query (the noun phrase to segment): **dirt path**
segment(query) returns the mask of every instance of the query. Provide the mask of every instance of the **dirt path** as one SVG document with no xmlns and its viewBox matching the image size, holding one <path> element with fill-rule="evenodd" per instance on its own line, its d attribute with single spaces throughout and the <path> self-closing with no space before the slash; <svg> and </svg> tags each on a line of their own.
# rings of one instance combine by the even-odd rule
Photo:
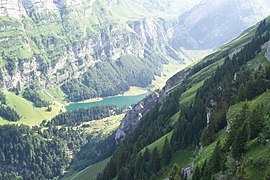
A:
<svg viewBox="0 0 270 180">
<path fill-rule="evenodd" d="M 78 173 L 70 180 L 74 180 L 78 175 L 82 173 L 89 168 L 91 168 L 93 166 L 91 165 L 89 166 Z"/>
<path fill-rule="evenodd" d="M 65 107 L 65 104 L 63 104 L 55 100 L 54 101 L 54 103 L 59 106 L 61 107 Z M 47 92 L 45 91 L 43 91 L 46 95 L 50 97 L 50 98 L 55 99 L 54 96 L 53 96 Z"/>
</svg>

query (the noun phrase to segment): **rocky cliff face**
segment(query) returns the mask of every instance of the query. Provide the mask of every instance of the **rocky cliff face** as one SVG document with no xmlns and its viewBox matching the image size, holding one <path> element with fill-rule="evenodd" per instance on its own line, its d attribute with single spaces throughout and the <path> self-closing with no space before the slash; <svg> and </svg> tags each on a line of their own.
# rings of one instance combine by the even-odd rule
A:
<svg viewBox="0 0 270 180">
<path fill-rule="evenodd" d="M 268 42 L 265 44 L 266 54 L 265 52 L 265 56 L 270 62 L 270 42 Z"/>
<path fill-rule="evenodd" d="M 145 43 L 153 44 L 156 39 L 160 41 L 162 43 L 166 43 L 173 37 L 174 29 L 173 24 L 170 22 L 163 19 L 145 18 L 143 20 L 139 21 L 134 21 L 129 23 L 129 27 L 133 29 L 140 38 L 142 44 L 147 44 Z"/>
<path fill-rule="evenodd" d="M 14 18 L 20 18 L 25 17 L 34 13 L 38 14 L 41 13 L 48 13 L 52 11 L 57 11 L 65 6 L 68 7 L 80 6 L 82 4 L 81 0 L 0 0 L 0 16 L 6 16 Z"/>
<path fill-rule="evenodd" d="M 6 16 L 10 17 L 19 18 L 23 15 L 26 15 L 25 9 L 23 8 L 22 4 L 17 2 L 17 0 L 1 0 L 0 3 L 0 16 Z"/>
<path fill-rule="evenodd" d="M 168 96 L 172 93 L 175 89 L 181 82 L 185 80 L 190 72 L 189 70 L 183 70 L 168 80 L 166 84 L 161 91 L 151 93 L 150 95 L 140 102 L 133 106 L 128 108 L 128 111 L 126 115 L 123 119 L 115 134 L 115 139 L 117 144 L 136 128 L 141 119 L 145 114 L 145 113 L 151 109 L 155 106 L 157 102 L 163 102 L 166 98 Z"/>
<path fill-rule="evenodd" d="M 39 82 L 40 88 L 49 88 L 53 86 L 58 85 L 70 78 L 78 78 L 90 67 L 100 61 L 106 61 L 113 62 L 123 56 L 130 55 L 140 58 L 144 58 L 146 49 L 157 48 L 157 51 L 162 52 L 168 44 L 168 42 L 172 35 L 173 28 L 171 23 L 164 20 L 152 18 L 144 18 L 140 20 L 120 22 L 119 23 L 113 22 L 106 24 L 96 21 L 97 16 L 93 14 L 88 17 L 87 13 L 89 9 L 85 9 L 84 5 L 80 0 L 74 1 L 51 1 L 29 0 L 24 0 L 20 1 L 0 1 L 2 7 L 5 8 L 0 15 L 3 15 L 2 26 L 2 36 L 0 38 L 2 55 L 2 59 L 11 58 L 14 65 L 12 74 L 5 66 L 2 69 L 2 75 L 4 80 L 1 85 L 4 89 L 12 89 L 18 85 L 23 86 L 34 81 Z M 106 1 L 107 5 L 102 9 L 98 5 L 95 1 L 91 1 L 88 5 L 92 5 L 93 9 L 99 9 L 107 12 L 110 6 L 118 3 L 118 1 Z"/>
<path fill-rule="evenodd" d="M 141 0 L 143 1 L 113 0 L 24 0 L 14 1 L 0 0 L 0 57 L 2 62 L 0 74 L 2 75 L 1 88 L 9 90 L 22 86 L 33 83 L 39 88 L 48 88 L 59 85 L 72 79 L 80 79 L 89 68 L 102 61 L 112 63 L 124 56 L 130 55 L 140 59 L 144 59 L 146 64 L 163 63 L 169 58 L 182 62 L 186 57 L 181 53 L 182 47 L 194 49 L 214 48 L 231 39 L 244 28 L 267 14 L 270 8 L 269 2 L 265 0 L 259 0 L 262 7 L 252 4 L 252 0 L 242 2 L 238 0 L 234 1 L 224 0 L 213 1 L 208 0 L 195 7 L 200 0 L 193 1 L 179 0 L 166 1 L 162 0 L 155 1 Z M 190 11 L 181 16 L 180 15 L 194 6 Z M 214 5 L 209 9 L 209 4 Z M 159 56 L 151 56 L 155 54 Z"/>
<path fill-rule="evenodd" d="M 117 144 L 136 128 L 142 117 L 146 112 L 154 106 L 156 102 L 158 102 L 160 96 L 159 93 L 155 92 L 156 93 L 153 93 L 148 97 L 142 101 L 135 105 L 131 107 L 131 105 L 128 109 L 128 111 L 126 115 L 122 121 L 115 134 L 115 139 Z"/>
</svg>

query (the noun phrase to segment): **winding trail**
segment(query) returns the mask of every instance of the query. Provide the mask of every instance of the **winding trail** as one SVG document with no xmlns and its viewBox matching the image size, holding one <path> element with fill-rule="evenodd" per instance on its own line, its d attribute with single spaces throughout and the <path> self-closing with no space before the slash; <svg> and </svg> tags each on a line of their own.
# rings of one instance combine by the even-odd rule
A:
<svg viewBox="0 0 270 180">
<path fill-rule="evenodd" d="M 55 100 L 54 101 L 54 103 L 61 107 L 65 107 L 65 105 Z M 55 99 L 54 96 L 53 96 L 47 92 L 45 91 L 43 91 L 46 95 L 50 97 L 50 98 Z"/>
<path fill-rule="evenodd" d="M 91 165 L 86 168 L 82 170 L 74 176 L 71 180 L 74 180 L 78 175 L 82 173 L 89 168 L 91 168 L 93 166 Z"/>
</svg>

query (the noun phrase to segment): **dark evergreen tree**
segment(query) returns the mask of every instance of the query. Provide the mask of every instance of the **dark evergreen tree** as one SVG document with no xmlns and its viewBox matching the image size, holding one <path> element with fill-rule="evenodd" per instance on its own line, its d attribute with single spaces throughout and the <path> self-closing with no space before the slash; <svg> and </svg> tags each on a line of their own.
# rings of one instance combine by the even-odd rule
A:
<svg viewBox="0 0 270 180">
<path fill-rule="evenodd" d="M 162 154 L 162 158 L 164 165 L 168 165 L 169 164 L 172 157 L 172 151 L 171 146 L 166 136 L 165 142 L 163 148 Z"/>
<path fill-rule="evenodd" d="M 232 147 L 232 152 L 233 158 L 238 159 L 240 159 L 242 155 L 246 150 L 246 142 L 248 141 L 249 137 L 248 127 L 247 123 L 244 123 L 236 134 L 236 135 L 233 142 Z"/>
<path fill-rule="evenodd" d="M 231 130 L 229 136 L 230 136 L 228 140 L 231 145 L 237 136 L 237 133 L 239 133 L 239 130 L 245 122 L 248 122 L 250 113 L 248 104 L 246 103 L 245 102 L 242 106 L 240 114 L 237 115 L 234 121 L 231 126 Z"/>
<path fill-rule="evenodd" d="M 150 152 L 148 147 L 147 146 L 143 156 L 144 161 L 146 162 L 150 161 Z"/>
<path fill-rule="evenodd" d="M 116 165 L 114 161 L 115 160 L 113 160 L 109 162 L 108 167 L 108 174 L 110 174 L 113 178 L 116 174 Z"/>
<path fill-rule="evenodd" d="M 195 180 L 200 180 L 201 176 L 199 175 L 201 174 L 200 169 L 197 165 L 196 167 L 192 174 L 192 179 Z"/>
<path fill-rule="evenodd" d="M 209 163 L 210 161 L 211 170 L 213 174 L 217 173 L 217 172 L 221 171 L 221 165 L 223 164 L 221 164 L 223 160 L 222 161 L 223 157 L 222 155 L 223 155 L 221 146 L 219 141 L 218 141 L 212 154 Z"/>
<path fill-rule="evenodd" d="M 64 172 L 63 170 L 69 165 L 70 161 L 69 156 L 67 152 L 69 144 L 71 142 L 76 145 L 76 149 L 70 149 L 75 153 L 79 150 L 82 145 L 86 143 L 86 137 L 82 132 L 64 128 L 58 129 L 59 128 L 51 129 L 44 129 L 47 133 L 49 137 L 45 138 L 42 132 L 39 127 L 31 128 L 23 125 L 19 126 L 11 125 L 4 126 L 0 126 L 0 162 L 1 166 L 6 168 L 1 170 L 0 177 L 6 174 L 9 176 L 13 173 L 16 174 L 16 178 L 11 179 L 17 179 L 17 177 L 22 177 L 26 180 L 35 179 L 52 179 L 58 176 L 62 176 Z"/>
<path fill-rule="evenodd" d="M 258 137 L 259 133 L 262 131 L 263 127 L 264 117 L 264 112 L 263 114 L 264 107 L 262 106 L 258 106 L 260 107 L 255 107 L 257 108 L 253 110 L 249 119 L 250 134 L 250 138 L 253 139 L 257 137 Z"/>
<path fill-rule="evenodd" d="M 161 162 L 157 148 L 158 147 L 156 147 L 151 154 L 150 164 L 151 170 L 154 172 L 152 173 L 156 173 L 160 170 L 161 166 Z"/>
<path fill-rule="evenodd" d="M 126 169 L 125 168 L 121 168 L 119 172 L 117 180 L 126 180 Z"/>
<path fill-rule="evenodd" d="M 143 163 L 143 158 L 141 154 L 141 152 L 137 157 L 135 164 L 135 170 L 134 175 L 135 179 L 139 179 L 139 178 L 142 173 L 143 164 L 144 162 Z"/>
<path fill-rule="evenodd" d="M 0 103 L 2 104 L 6 104 L 6 100 L 7 102 L 6 97 L 4 93 L 0 91 Z"/>
<path fill-rule="evenodd" d="M 237 101 L 239 102 L 245 100 L 246 100 L 247 96 L 246 93 L 246 89 L 244 85 L 245 84 L 241 84 L 241 85 L 238 92 L 237 97 Z"/>
</svg>

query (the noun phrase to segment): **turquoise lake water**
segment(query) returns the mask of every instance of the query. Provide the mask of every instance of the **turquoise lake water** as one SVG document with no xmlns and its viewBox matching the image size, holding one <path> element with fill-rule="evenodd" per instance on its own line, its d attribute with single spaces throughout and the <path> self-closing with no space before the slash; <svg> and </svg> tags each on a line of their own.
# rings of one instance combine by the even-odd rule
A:
<svg viewBox="0 0 270 180">
<path fill-rule="evenodd" d="M 111 105 L 115 105 L 118 107 L 129 106 L 138 102 L 147 96 L 148 93 L 144 93 L 146 94 L 143 94 L 135 96 L 118 96 L 103 98 L 103 100 L 97 102 L 79 103 L 73 103 L 65 107 L 68 111 L 74 110 L 82 108 L 87 108 L 97 106 Z"/>
</svg>

